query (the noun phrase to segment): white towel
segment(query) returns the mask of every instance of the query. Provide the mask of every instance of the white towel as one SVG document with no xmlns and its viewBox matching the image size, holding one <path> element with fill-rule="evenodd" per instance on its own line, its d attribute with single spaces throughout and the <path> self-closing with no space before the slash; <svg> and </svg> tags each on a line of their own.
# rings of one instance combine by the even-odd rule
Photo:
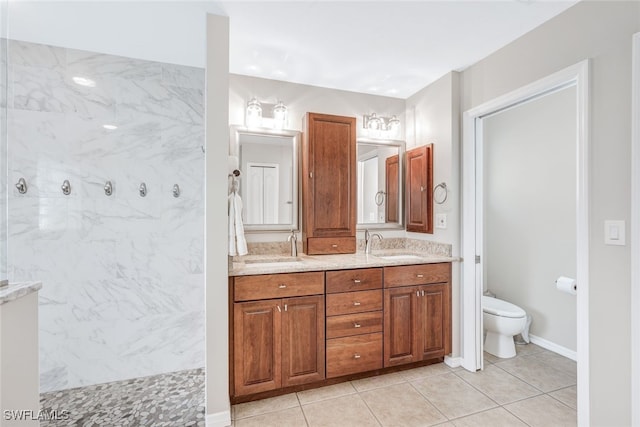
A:
<svg viewBox="0 0 640 427">
<path fill-rule="evenodd" d="M 229 255 L 233 256 L 238 255 L 244 255 L 248 254 L 246 240 L 244 234 L 244 228 L 242 220 L 242 212 L 243 206 L 241 198 L 236 192 L 232 192 L 228 198 L 229 228 Z"/>
</svg>

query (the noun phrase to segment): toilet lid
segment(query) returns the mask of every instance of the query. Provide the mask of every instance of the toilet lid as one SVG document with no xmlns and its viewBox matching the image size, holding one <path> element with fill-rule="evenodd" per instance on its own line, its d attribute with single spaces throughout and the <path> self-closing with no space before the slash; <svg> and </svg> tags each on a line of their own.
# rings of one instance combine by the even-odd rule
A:
<svg viewBox="0 0 640 427">
<path fill-rule="evenodd" d="M 526 316 L 526 312 L 521 308 L 515 305 L 505 301 L 495 298 L 484 296 L 482 296 L 482 301 L 483 311 L 487 313 L 503 317 L 518 318 Z"/>
</svg>

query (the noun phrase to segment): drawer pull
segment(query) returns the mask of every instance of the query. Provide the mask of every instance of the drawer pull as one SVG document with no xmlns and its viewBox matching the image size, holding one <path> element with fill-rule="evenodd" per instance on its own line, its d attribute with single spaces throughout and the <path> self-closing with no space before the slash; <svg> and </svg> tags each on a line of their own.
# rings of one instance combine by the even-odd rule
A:
<svg viewBox="0 0 640 427">
<path fill-rule="evenodd" d="M 420 296 L 420 292 L 418 289 L 416 292 L 416 296 L 419 297 Z"/>
<path fill-rule="evenodd" d="M 287 310 L 287 304 L 284 304 L 285 313 Z"/>
<path fill-rule="evenodd" d="M 278 312 L 281 312 L 281 309 L 279 305 L 277 305 Z"/>
<path fill-rule="evenodd" d="M 361 283 L 361 280 L 359 279 L 353 279 L 353 282 L 357 284 Z"/>
<path fill-rule="evenodd" d="M 416 277 L 418 278 L 422 278 L 425 276 L 422 274 L 417 274 Z"/>
<path fill-rule="evenodd" d="M 354 354 L 353 358 L 355 359 L 359 359 L 361 358 L 360 354 L 356 354 L 358 353 Z"/>
<path fill-rule="evenodd" d="M 355 301 L 357 302 L 353 302 L 353 306 L 360 306 L 361 304 L 362 303 Z"/>
<path fill-rule="evenodd" d="M 339 246 L 336 244 L 332 244 L 332 246 L 331 244 L 332 248 L 336 248 Z"/>
<path fill-rule="evenodd" d="M 425 292 L 423 289 L 421 292 L 421 296 L 425 297 L 423 296 L 425 296 Z"/>
<path fill-rule="evenodd" d="M 278 287 L 281 289 L 283 289 L 287 287 L 285 284 L 280 284 Z"/>
<path fill-rule="evenodd" d="M 362 325 L 358 323 L 354 323 L 354 328 L 360 328 L 361 326 Z"/>
</svg>

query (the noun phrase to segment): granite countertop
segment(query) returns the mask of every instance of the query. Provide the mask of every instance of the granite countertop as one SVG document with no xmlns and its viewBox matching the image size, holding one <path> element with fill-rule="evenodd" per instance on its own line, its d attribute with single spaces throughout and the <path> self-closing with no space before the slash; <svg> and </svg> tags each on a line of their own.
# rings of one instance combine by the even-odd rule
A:
<svg viewBox="0 0 640 427">
<path fill-rule="evenodd" d="M 293 257 L 281 255 L 250 255 L 239 257 L 229 261 L 229 276 L 236 276 L 313 271 L 335 270 L 419 264 L 451 262 L 460 261 L 459 257 L 436 255 L 403 249 L 389 250 L 374 251 L 370 255 L 359 252 L 352 254 L 322 255 L 308 255 L 302 254 L 297 257 Z M 394 258 L 382 258 L 390 256 Z"/>
<path fill-rule="evenodd" d="M 41 282 L 20 282 L 16 283 L 11 283 L 6 287 L 0 288 L 0 305 L 7 303 L 30 294 L 39 290 L 42 288 Z"/>
</svg>

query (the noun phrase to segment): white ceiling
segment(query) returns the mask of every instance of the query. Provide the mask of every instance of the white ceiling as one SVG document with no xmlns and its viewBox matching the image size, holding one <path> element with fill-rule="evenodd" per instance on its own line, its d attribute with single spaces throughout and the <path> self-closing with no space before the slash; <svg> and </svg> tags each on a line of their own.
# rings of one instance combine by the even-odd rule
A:
<svg viewBox="0 0 640 427">
<path fill-rule="evenodd" d="M 549 1 L 522 0 L 482 1 L 263 1 L 157 1 L 121 2 L 88 0 L 71 2 L 10 0 L 8 16 L 10 38 L 151 60 L 203 67 L 205 62 L 205 12 L 230 16 L 230 72 L 234 73 L 393 97 L 406 98 L 451 70 L 462 70 L 570 7 L 577 0 Z"/>
</svg>

